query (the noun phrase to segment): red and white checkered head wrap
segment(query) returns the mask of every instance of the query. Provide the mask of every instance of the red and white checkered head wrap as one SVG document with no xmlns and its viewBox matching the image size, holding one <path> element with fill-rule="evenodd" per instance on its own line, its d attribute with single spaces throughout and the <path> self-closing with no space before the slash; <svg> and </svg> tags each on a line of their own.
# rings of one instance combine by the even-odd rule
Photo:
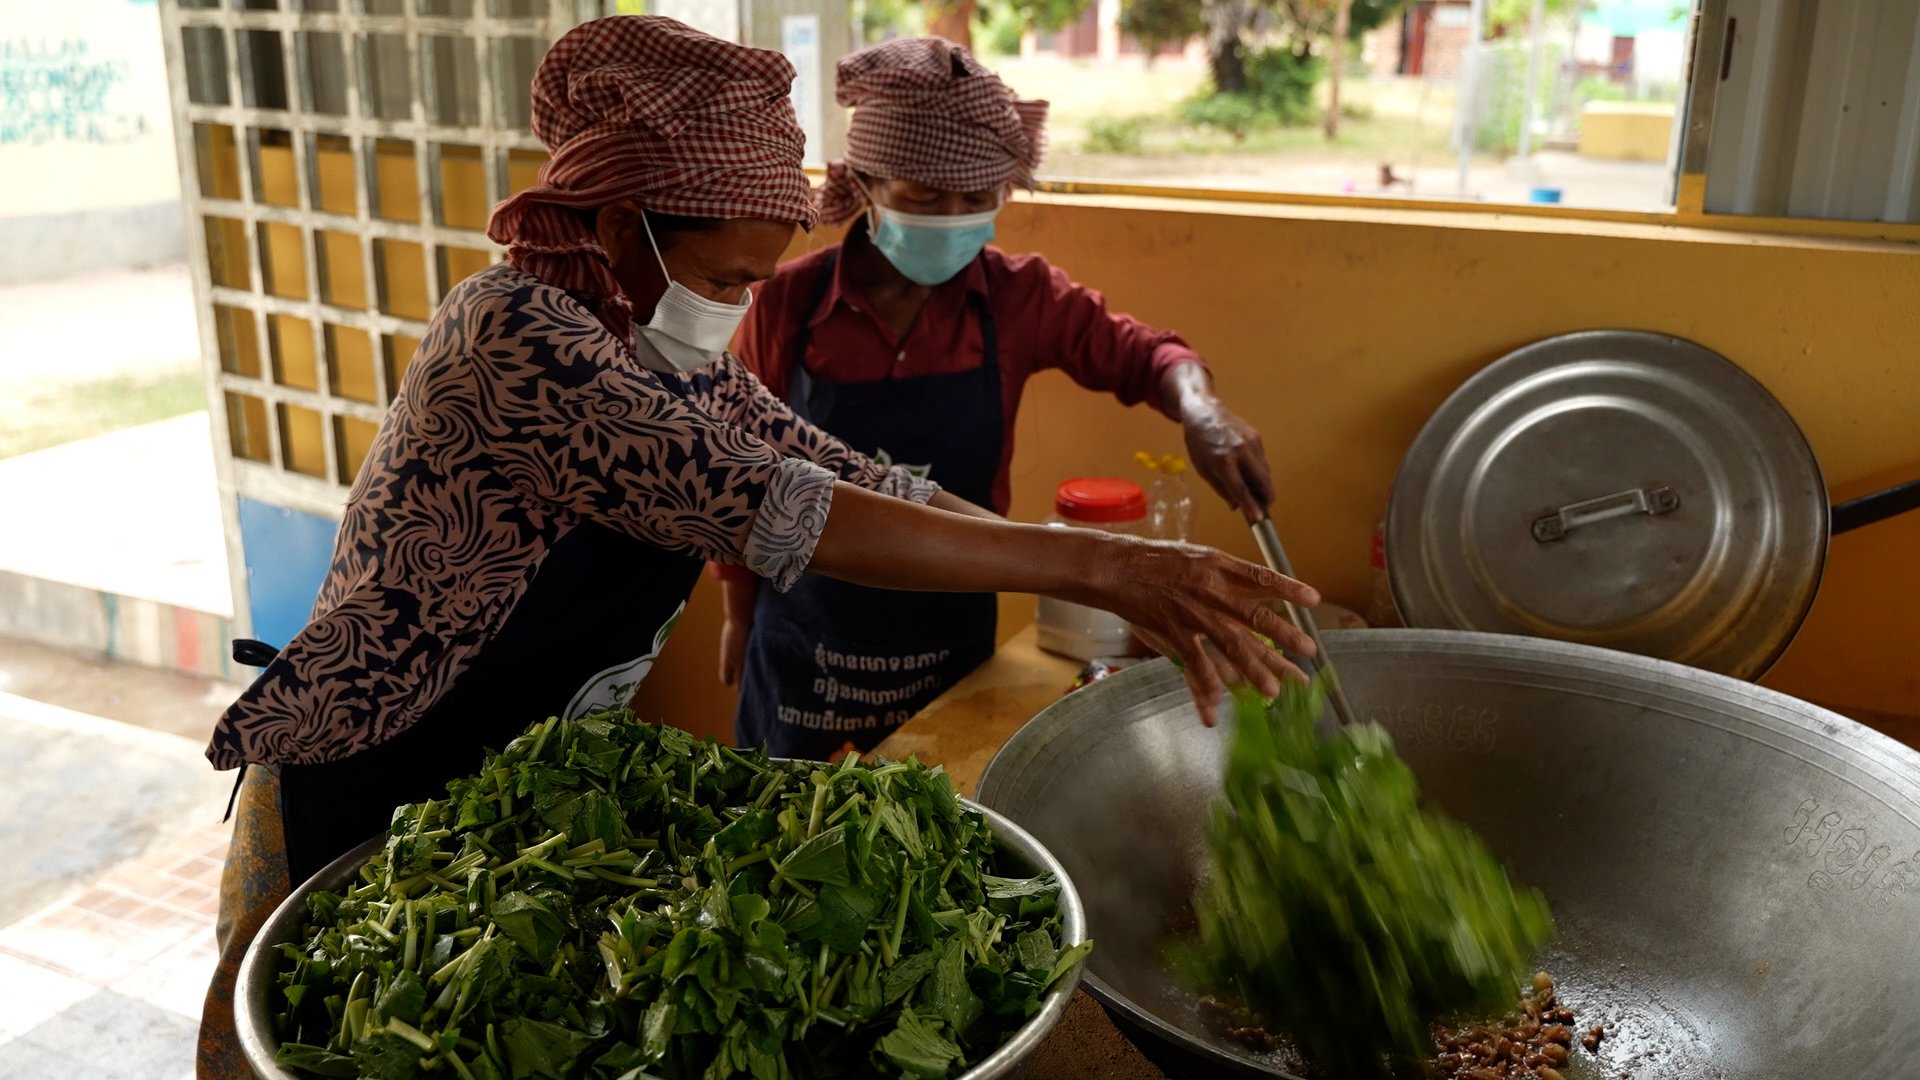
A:
<svg viewBox="0 0 1920 1080">
<path fill-rule="evenodd" d="M 938 37 L 896 39 L 851 54 L 838 61 L 835 96 L 841 106 L 853 108 L 846 159 L 830 164 L 826 182 L 814 197 L 822 220 L 832 224 L 848 220 L 860 212 L 864 200 L 852 176 L 853 170 L 883 179 L 909 179 L 941 190 L 973 192 L 1010 184 L 1030 188 L 1044 152 L 1044 125 L 1049 103 L 1018 99 L 1010 88 L 963 47 Z"/>
<path fill-rule="evenodd" d="M 811 226 L 816 218 L 802 165 L 805 141 L 789 97 L 795 69 L 779 53 L 727 43 L 665 17 L 622 15 L 583 23 L 557 40 L 543 58 L 532 83 L 531 129 L 551 151 L 535 185 L 495 207 L 487 235 L 507 248 L 508 263 L 551 284 L 587 295 L 615 333 L 625 334 L 632 312 L 583 211 L 630 198 L 659 213 L 710 218 L 757 218 Z"/>
</svg>

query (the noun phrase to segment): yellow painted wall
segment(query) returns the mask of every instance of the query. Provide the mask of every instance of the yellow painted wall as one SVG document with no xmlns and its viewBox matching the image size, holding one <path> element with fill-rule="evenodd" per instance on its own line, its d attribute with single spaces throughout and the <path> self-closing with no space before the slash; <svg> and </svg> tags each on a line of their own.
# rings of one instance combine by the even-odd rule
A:
<svg viewBox="0 0 1920 1080">
<path fill-rule="evenodd" d="M 1581 157 L 1638 161 L 1665 161 L 1669 154 L 1675 109 L 1670 103 L 1610 102 L 1590 102 L 1582 107 L 1578 148 Z"/>
<path fill-rule="evenodd" d="M 1364 609 L 1370 537 L 1402 454 L 1432 411 L 1471 373 L 1516 347 L 1556 334 L 1591 328 L 1634 328 L 1680 335 L 1723 353 L 1762 381 L 1796 417 L 1818 456 L 1836 498 L 1853 497 L 1920 472 L 1920 247 L 1819 242 L 1667 228 L 1521 219 L 1504 216 L 1291 208 L 1044 196 L 1006 209 L 999 241 L 1011 251 L 1039 251 L 1140 318 L 1179 329 L 1212 361 L 1222 393 L 1264 430 L 1283 499 L 1275 514 L 1298 570 L 1339 604 Z M 1920 513 L 1835 538 L 1819 599 L 1797 642 L 1766 681 L 1777 689 L 1839 708 L 1920 716 Z M 1144 408 L 1128 410 L 1049 374 L 1031 384 L 1017 428 L 1014 515 L 1033 520 L 1046 514 L 1054 482 L 1070 474 L 1129 470 L 1132 450 L 1177 448 L 1177 430 Z M 715 735 L 730 731 L 732 700 L 716 679 L 717 589 L 704 581 L 638 702 L 643 711 Z M 1250 536 L 1225 509 L 1208 497 L 1198 520 L 1199 538 L 1254 559 Z M 1032 601 L 1011 597 L 1002 609 L 1026 617 Z"/>
</svg>

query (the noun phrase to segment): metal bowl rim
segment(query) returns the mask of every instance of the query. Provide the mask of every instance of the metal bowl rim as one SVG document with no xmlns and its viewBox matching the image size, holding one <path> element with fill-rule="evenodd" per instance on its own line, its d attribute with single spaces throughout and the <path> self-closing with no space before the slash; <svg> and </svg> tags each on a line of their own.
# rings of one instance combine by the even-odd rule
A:
<svg viewBox="0 0 1920 1080">
<path fill-rule="evenodd" d="M 274 990 L 279 945 L 291 941 L 305 917 L 305 899 L 310 893 L 343 885 L 386 841 L 382 832 L 334 860 L 296 888 L 273 911 L 248 946 L 238 970 L 233 999 L 236 1032 L 250 1066 L 259 1080 L 299 1080 L 274 1060 L 278 1046 L 266 997 Z M 994 839 L 1040 872 L 1052 873 L 1060 884 L 1061 930 L 1063 948 L 1087 941 L 1086 910 L 1077 890 L 1061 862 L 1029 833 L 1000 812 L 963 796 L 962 803 L 983 816 Z M 1060 1020 L 1085 973 L 1084 959 L 1044 994 L 1040 1010 L 1022 1024 L 1010 1038 L 954 1080 L 994 1080 L 1008 1075 L 1043 1042 Z"/>
</svg>

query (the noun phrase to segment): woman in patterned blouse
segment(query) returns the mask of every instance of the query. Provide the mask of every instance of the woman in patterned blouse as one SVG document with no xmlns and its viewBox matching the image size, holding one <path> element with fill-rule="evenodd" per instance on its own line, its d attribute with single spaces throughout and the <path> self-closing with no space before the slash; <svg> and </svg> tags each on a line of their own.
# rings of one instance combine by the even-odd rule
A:
<svg viewBox="0 0 1920 1080">
<path fill-rule="evenodd" d="M 724 350 L 748 303 L 747 286 L 771 276 L 795 229 L 814 221 L 784 57 L 715 40 L 664 18 L 626 17 L 587 23 L 556 42 L 533 83 L 533 129 L 553 151 L 539 184 L 498 207 L 488 229 L 508 261 L 460 282 L 439 308 L 351 491 L 329 571 L 310 621 L 220 719 L 208 752 L 215 766 L 273 765 L 248 777 L 223 894 L 224 978 L 274 897 L 382 828 L 395 804 L 432 796 L 533 720 L 622 701 L 647 668 L 707 559 L 745 567 L 782 590 L 808 571 L 872 587 L 1044 593 L 1119 612 L 1184 659 L 1196 699 L 1210 712 L 1227 680 L 1246 677 L 1270 693 L 1290 667 L 1257 633 L 1304 654 L 1312 647 L 1268 608 L 1273 601 L 1316 602 L 1310 588 L 1210 550 L 1007 523 L 900 470 L 885 469 L 800 420 Z M 226 1005 L 218 980 L 209 997 L 210 1031 Z"/>
</svg>

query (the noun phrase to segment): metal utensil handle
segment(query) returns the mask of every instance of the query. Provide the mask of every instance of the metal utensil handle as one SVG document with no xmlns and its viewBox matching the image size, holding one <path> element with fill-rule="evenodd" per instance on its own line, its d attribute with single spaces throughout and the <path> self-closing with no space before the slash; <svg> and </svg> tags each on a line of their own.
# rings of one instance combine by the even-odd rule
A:
<svg viewBox="0 0 1920 1080">
<path fill-rule="evenodd" d="M 1858 498 L 1832 506 L 1830 532 L 1835 535 L 1884 520 L 1893 516 L 1920 508 L 1920 479 L 1916 479 Z"/>
<path fill-rule="evenodd" d="M 1343 725 L 1351 725 L 1357 720 L 1334 670 L 1332 659 L 1323 641 L 1315 620 L 1310 611 L 1290 602 L 1284 602 L 1288 616 L 1312 641 L 1316 649 L 1315 665 L 1320 674 L 1337 720 Z M 1256 542 L 1267 565 L 1276 572 L 1291 578 L 1295 576 L 1290 562 L 1270 517 L 1264 517 L 1252 527 Z"/>
<path fill-rule="evenodd" d="M 1644 488 L 1631 489 L 1563 506 L 1556 512 L 1541 517 L 1532 522 L 1531 531 L 1534 539 L 1542 544 L 1561 540 L 1575 528 L 1592 524 L 1615 517 L 1637 513 L 1653 516 L 1669 513 L 1678 508 L 1679 498 L 1668 486 L 1651 485 Z"/>
</svg>

